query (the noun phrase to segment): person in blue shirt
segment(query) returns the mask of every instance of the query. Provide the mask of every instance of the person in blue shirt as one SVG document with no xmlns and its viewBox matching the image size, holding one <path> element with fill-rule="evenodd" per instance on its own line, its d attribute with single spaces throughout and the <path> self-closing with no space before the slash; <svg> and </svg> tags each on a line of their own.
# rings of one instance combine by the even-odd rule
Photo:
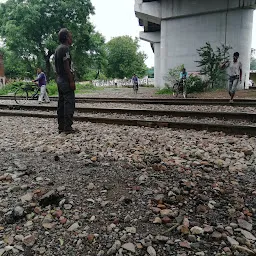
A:
<svg viewBox="0 0 256 256">
<path fill-rule="evenodd" d="M 41 104 L 44 99 L 46 103 L 49 103 L 50 102 L 46 89 L 46 85 L 47 81 L 46 80 L 46 76 L 43 71 L 42 68 L 38 68 L 37 71 L 38 77 L 32 82 L 38 82 L 38 86 L 40 87 L 40 94 L 38 99 L 38 103 Z"/>
<path fill-rule="evenodd" d="M 187 73 L 185 68 L 184 67 L 181 73 L 180 71 L 180 80 L 185 79 L 187 79 L 188 73 Z"/>
<path fill-rule="evenodd" d="M 187 74 L 185 67 L 184 69 L 183 67 L 182 72 L 180 72 L 180 79 L 178 89 L 179 87 L 178 91 L 182 92 L 184 98 L 188 97 L 185 95 L 187 95 L 186 90 L 186 80 L 188 76 L 188 72 Z"/>
<path fill-rule="evenodd" d="M 139 81 L 137 76 L 135 73 L 132 78 L 133 89 L 134 89 L 135 94 L 137 94 Z"/>
</svg>

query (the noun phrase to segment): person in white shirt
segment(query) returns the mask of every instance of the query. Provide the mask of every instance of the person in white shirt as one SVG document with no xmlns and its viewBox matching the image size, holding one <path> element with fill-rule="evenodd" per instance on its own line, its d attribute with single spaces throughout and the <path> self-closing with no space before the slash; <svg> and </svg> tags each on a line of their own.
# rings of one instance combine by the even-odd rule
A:
<svg viewBox="0 0 256 256">
<path fill-rule="evenodd" d="M 229 82 L 229 87 L 228 89 L 230 97 L 230 103 L 233 103 L 233 99 L 235 95 L 239 81 L 241 84 L 242 76 L 242 64 L 239 60 L 239 53 L 237 52 L 235 52 L 233 56 L 233 61 L 227 61 L 223 64 L 220 66 L 223 68 L 228 68 Z"/>
</svg>

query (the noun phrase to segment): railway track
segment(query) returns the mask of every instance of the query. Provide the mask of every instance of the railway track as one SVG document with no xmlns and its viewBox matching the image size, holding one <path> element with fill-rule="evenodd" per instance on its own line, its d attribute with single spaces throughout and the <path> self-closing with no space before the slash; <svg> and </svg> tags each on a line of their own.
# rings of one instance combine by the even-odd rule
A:
<svg viewBox="0 0 256 256">
<path fill-rule="evenodd" d="M 252 113 L 217 112 L 195 111 L 165 111 L 142 109 L 100 108 L 86 108 L 80 107 L 76 109 L 76 115 L 74 119 L 81 122 L 87 121 L 85 122 L 100 123 L 121 125 L 140 126 L 156 128 L 192 129 L 198 130 L 219 131 L 231 134 L 245 134 L 255 136 L 256 134 L 256 127 L 255 123 L 256 119 L 256 114 Z M 25 117 L 50 118 L 56 118 L 56 107 L 52 106 L 24 105 L 22 106 L 6 104 L 0 104 L 0 116 L 20 116 Z M 187 120 L 173 121 L 171 120 L 176 117 L 182 118 L 187 117 L 193 119 L 201 119 L 204 121 L 198 120 L 189 121 Z M 220 121 L 217 123 L 212 123 L 204 120 L 207 118 L 215 118 Z M 225 123 L 225 120 L 234 120 L 234 124 Z M 241 124 L 237 123 L 237 120 L 241 120 L 245 122 L 245 124 Z"/>
<path fill-rule="evenodd" d="M 167 99 L 151 98 L 112 98 L 82 97 L 76 97 L 76 102 L 79 103 L 118 103 L 141 104 L 152 104 L 175 105 L 209 105 L 226 106 L 230 106 L 231 104 L 228 99 L 208 99 L 190 98 L 186 99 L 174 98 Z M 256 100 L 250 99 L 236 99 L 232 105 L 233 106 L 252 107 L 256 107 Z M 0 96 L 0 100 L 14 100 L 14 96 Z M 50 97 L 51 101 L 57 101 L 59 97 Z"/>
<path fill-rule="evenodd" d="M 156 116 L 180 117 L 191 117 L 200 119 L 205 118 L 216 118 L 226 120 L 243 120 L 252 122 L 256 122 L 256 113 L 234 112 L 219 112 L 197 111 L 182 111 L 162 110 L 140 109 L 115 108 L 109 108 L 87 107 L 77 107 L 75 112 L 82 113 L 111 113 L 122 114 L 133 115 Z M 45 106 L 39 105 L 20 105 L 0 104 L 0 109 L 19 110 L 32 110 L 47 111 L 56 111 L 58 107 L 54 106 L 44 105 Z"/>
</svg>

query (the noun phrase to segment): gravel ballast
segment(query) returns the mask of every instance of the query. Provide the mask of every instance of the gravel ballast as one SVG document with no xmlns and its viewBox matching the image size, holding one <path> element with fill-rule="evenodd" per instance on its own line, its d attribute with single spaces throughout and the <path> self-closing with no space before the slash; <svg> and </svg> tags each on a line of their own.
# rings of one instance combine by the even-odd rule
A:
<svg viewBox="0 0 256 256">
<path fill-rule="evenodd" d="M 255 179 L 256 173 L 256 141 L 255 137 L 225 135 L 221 133 L 213 133 L 182 130 L 144 128 L 75 122 L 74 127 L 79 129 L 80 133 L 66 135 L 56 133 L 57 124 L 55 120 L 22 117 L 0 117 L 0 213 L 0 255 L 93 255 L 97 256 L 114 255 L 174 255 L 255 255 L 256 185 Z"/>
</svg>

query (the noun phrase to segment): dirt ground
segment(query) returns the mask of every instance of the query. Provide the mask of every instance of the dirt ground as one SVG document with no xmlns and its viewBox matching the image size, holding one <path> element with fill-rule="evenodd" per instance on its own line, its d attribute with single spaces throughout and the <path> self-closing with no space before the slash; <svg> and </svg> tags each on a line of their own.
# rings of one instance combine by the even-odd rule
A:
<svg viewBox="0 0 256 256">
<path fill-rule="evenodd" d="M 168 98 L 172 98 L 174 97 L 170 94 L 157 94 L 158 89 L 156 88 L 149 88 L 141 87 L 143 88 L 139 88 L 138 94 L 134 95 L 132 88 L 105 88 L 101 90 L 92 91 L 92 92 L 85 94 L 76 94 L 76 96 L 93 97 L 111 97 L 122 98 L 126 97 L 131 98 L 137 97 L 138 98 L 161 98 L 165 99 Z M 217 90 L 219 91 L 215 91 L 200 93 L 190 94 L 189 93 L 188 98 L 218 98 L 229 99 L 229 96 L 226 90 Z M 256 90 L 240 90 L 242 91 L 237 91 L 235 98 L 235 99 L 244 98 L 256 99 Z M 178 96 L 181 97 L 183 96 Z"/>
</svg>

